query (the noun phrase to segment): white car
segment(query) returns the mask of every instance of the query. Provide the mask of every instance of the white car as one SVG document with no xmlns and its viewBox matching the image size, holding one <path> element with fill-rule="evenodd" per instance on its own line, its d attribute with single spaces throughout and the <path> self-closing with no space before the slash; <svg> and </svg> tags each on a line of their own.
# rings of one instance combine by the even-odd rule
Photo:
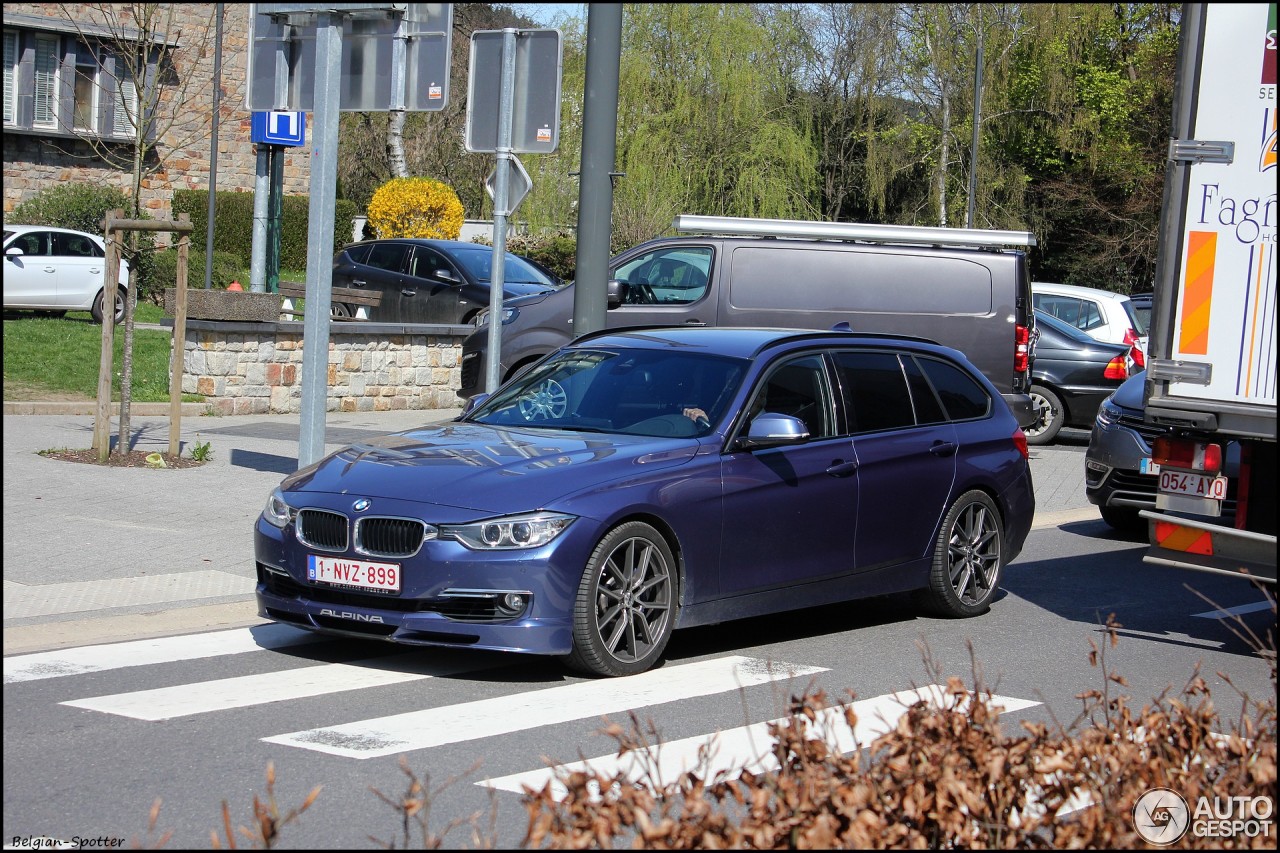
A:
<svg viewBox="0 0 1280 853">
<path fill-rule="evenodd" d="M 1130 358 L 1139 370 L 1145 365 L 1146 328 L 1130 298 L 1126 295 L 1095 288 L 1053 283 L 1031 282 L 1034 308 L 1054 316 L 1079 329 L 1096 340 L 1111 343 L 1122 343 L 1131 346 Z"/>
<path fill-rule="evenodd" d="M 60 314 L 69 311 L 89 311 L 95 322 L 101 323 L 104 315 L 105 244 L 99 236 L 74 230 L 44 226 L 4 224 L 3 233 L 4 271 L 3 280 L 3 306 L 7 309 L 50 311 Z M 128 263 L 121 259 L 113 322 L 122 322 L 129 279 Z"/>
</svg>

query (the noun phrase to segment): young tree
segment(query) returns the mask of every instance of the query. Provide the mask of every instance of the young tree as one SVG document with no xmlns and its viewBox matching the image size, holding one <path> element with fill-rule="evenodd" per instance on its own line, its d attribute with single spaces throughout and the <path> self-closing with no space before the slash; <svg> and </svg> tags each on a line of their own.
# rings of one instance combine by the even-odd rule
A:
<svg viewBox="0 0 1280 853">
<path fill-rule="evenodd" d="M 208 93 L 212 87 L 212 57 L 209 49 L 215 22 L 207 17 L 197 26 L 178 27 L 177 3 L 100 3 L 86 7 L 63 5 L 63 14 L 95 60 L 94 73 L 103 103 L 111 105 L 115 135 L 110 141 L 95 133 L 76 134 L 101 163 L 129 174 L 130 184 L 128 218 L 144 218 L 141 194 L 144 181 L 164 167 L 170 152 L 183 149 L 209 134 L 212 115 L 208 109 L 195 106 L 195 93 Z M 129 446 L 134 312 L 140 281 L 132 282 L 125 305 L 121 387 L 120 437 L 116 452 L 126 454 Z M 138 232 L 130 232 L 123 253 L 135 274 L 146 267 Z"/>
</svg>

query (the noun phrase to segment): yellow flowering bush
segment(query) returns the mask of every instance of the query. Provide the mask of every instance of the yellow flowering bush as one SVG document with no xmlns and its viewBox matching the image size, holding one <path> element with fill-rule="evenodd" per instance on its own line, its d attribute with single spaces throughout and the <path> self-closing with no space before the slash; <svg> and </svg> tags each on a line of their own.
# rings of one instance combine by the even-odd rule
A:
<svg viewBox="0 0 1280 853">
<path fill-rule="evenodd" d="M 392 179 L 380 187 L 373 195 L 367 210 L 368 224 L 377 238 L 406 237 L 457 240 L 464 220 L 463 207 L 455 191 L 449 186 L 430 178 L 417 177 Z"/>
</svg>

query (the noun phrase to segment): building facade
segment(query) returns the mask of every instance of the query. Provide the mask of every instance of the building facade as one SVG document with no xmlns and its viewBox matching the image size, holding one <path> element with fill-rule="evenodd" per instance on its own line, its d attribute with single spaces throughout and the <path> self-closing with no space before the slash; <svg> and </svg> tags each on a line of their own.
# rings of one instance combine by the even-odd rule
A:
<svg viewBox="0 0 1280 853">
<path fill-rule="evenodd" d="M 139 191 L 142 207 L 158 218 L 171 217 L 171 200 L 176 189 L 210 189 L 215 75 L 220 79 L 216 190 L 252 192 L 257 168 L 256 148 L 250 140 L 251 113 L 245 109 L 250 21 L 250 4 L 221 3 L 221 67 L 215 69 L 219 3 L 134 4 L 5 3 L 3 13 L 4 99 L 4 210 L 6 219 L 16 205 L 57 183 L 74 182 L 112 185 L 131 195 L 138 124 L 144 128 L 145 176 Z M 309 148 L 286 148 L 283 191 L 288 195 L 309 193 Z"/>
</svg>

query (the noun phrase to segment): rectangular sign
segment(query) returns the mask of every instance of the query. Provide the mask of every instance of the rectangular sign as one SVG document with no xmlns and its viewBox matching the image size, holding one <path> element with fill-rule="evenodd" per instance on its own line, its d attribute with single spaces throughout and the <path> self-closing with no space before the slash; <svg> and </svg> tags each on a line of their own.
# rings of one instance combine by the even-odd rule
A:
<svg viewBox="0 0 1280 853">
<path fill-rule="evenodd" d="M 557 149 L 558 141 L 562 70 L 562 44 L 560 31 L 555 29 L 517 30 L 515 37 L 516 47 L 514 89 L 510 94 L 512 101 L 512 130 L 511 147 L 514 153 L 552 153 Z M 498 146 L 499 116 L 501 104 L 504 30 L 488 30 L 474 32 L 472 37 L 465 140 L 466 150 L 473 152 L 495 152 Z"/>
<path fill-rule="evenodd" d="M 251 114 L 251 141 L 256 144 L 269 144 L 285 146 L 301 146 L 305 144 L 305 136 L 306 114 L 302 112 L 278 111 L 262 111 Z"/>
</svg>

